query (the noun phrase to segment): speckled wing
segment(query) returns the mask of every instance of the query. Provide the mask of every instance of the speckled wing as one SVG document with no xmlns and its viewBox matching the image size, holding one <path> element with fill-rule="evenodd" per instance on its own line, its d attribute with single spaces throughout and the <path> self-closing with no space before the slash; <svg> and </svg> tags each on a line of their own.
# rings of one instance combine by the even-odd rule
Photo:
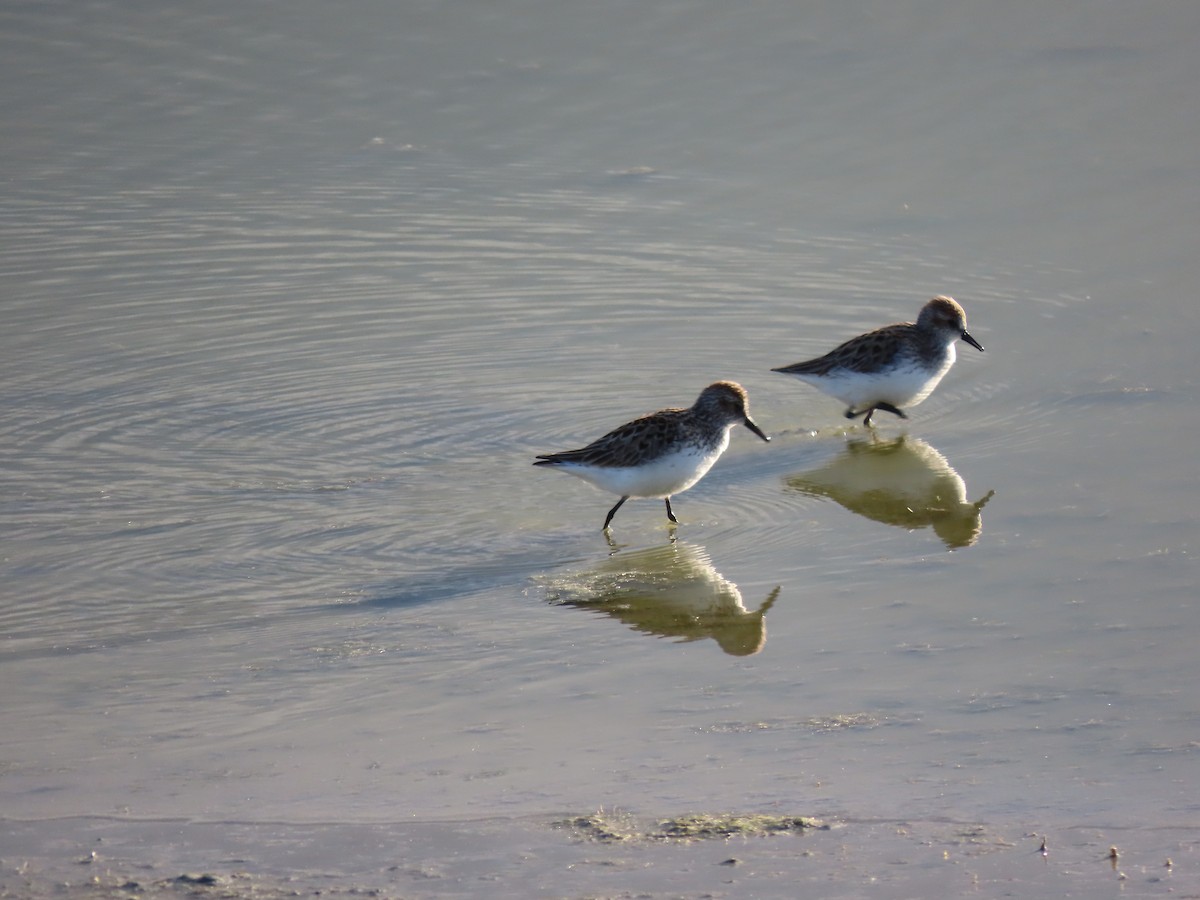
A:
<svg viewBox="0 0 1200 900">
<path fill-rule="evenodd" d="M 674 448 L 678 439 L 682 437 L 685 409 L 667 409 L 641 417 L 617 428 L 583 448 L 538 456 L 535 465 L 577 464 L 616 468 L 635 466 L 651 461 Z"/>
<path fill-rule="evenodd" d="M 914 326 L 910 323 L 898 323 L 877 329 L 849 340 L 823 356 L 771 370 L 787 374 L 824 376 L 837 369 L 844 369 L 857 372 L 874 372 L 889 365 L 896 356 L 909 342 Z"/>
</svg>

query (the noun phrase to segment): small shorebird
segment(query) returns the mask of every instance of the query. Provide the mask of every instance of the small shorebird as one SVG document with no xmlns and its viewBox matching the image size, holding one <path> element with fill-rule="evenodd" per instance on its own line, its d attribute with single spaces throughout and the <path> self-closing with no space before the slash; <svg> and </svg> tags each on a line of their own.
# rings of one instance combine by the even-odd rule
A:
<svg viewBox="0 0 1200 900">
<path fill-rule="evenodd" d="M 883 410 L 902 418 L 908 418 L 903 408 L 917 405 L 927 398 L 956 360 L 955 342 L 960 338 L 982 352 L 985 348 L 967 332 L 965 311 L 952 297 L 938 296 L 926 303 L 915 323 L 898 323 L 882 327 L 849 340 L 823 356 L 771 370 L 797 377 L 847 404 L 846 417 L 852 419 L 865 413 L 864 425 L 870 425 L 874 410 Z"/>
<path fill-rule="evenodd" d="M 630 498 L 664 498 L 669 521 L 678 522 L 671 508 L 670 497 L 691 487 L 702 478 L 727 448 L 732 427 L 741 423 L 765 441 L 771 440 L 751 419 L 748 412 L 748 395 L 738 383 L 722 381 L 710 385 L 704 389 L 692 407 L 664 409 L 641 417 L 621 426 L 581 449 L 537 456 L 534 465 L 553 467 L 577 476 L 604 490 L 620 495 L 620 499 L 608 513 L 602 530 L 607 530 L 617 510 Z"/>
</svg>

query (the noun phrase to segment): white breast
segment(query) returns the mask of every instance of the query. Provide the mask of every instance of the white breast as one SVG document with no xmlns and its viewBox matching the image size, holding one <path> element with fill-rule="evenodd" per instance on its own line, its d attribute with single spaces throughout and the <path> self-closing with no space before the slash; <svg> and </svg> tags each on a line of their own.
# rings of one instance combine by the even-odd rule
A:
<svg viewBox="0 0 1200 900">
<path fill-rule="evenodd" d="M 843 369 L 835 370 L 824 376 L 796 376 L 856 409 L 862 409 L 880 402 L 887 402 L 899 408 L 913 407 L 926 399 L 951 367 L 955 359 L 953 346 L 937 369 L 924 368 L 914 361 L 901 363 L 894 367 L 874 372 L 860 372 Z"/>
<path fill-rule="evenodd" d="M 685 491 L 701 479 L 718 459 L 729 443 L 729 429 L 726 429 L 722 440 L 716 447 L 704 448 L 694 445 L 685 445 L 654 460 L 637 466 L 623 467 L 605 467 L 574 465 L 565 465 L 561 468 L 603 489 L 619 495 L 637 498 L 663 498 Z"/>
</svg>

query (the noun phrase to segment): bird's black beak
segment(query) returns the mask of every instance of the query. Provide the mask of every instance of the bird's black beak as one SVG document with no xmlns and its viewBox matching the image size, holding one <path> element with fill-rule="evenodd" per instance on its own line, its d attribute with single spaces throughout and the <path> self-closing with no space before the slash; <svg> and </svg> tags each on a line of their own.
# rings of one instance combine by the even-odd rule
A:
<svg viewBox="0 0 1200 900">
<path fill-rule="evenodd" d="M 968 332 L 964 329 L 961 335 L 962 339 L 980 351 L 984 351 L 984 347 Z"/>
<path fill-rule="evenodd" d="M 743 424 L 750 430 L 764 441 L 769 443 L 770 439 L 749 417 L 746 417 Z"/>
</svg>

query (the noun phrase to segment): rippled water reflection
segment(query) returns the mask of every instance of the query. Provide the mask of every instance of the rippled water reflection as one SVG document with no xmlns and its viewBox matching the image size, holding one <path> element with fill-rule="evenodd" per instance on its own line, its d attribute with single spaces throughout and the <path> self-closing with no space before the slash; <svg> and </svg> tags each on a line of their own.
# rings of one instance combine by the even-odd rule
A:
<svg viewBox="0 0 1200 900">
<path fill-rule="evenodd" d="M 790 476 L 785 481 L 788 488 L 810 496 L 830 498 L 850 511 L 872 520 L 912 530 L 930 527 L 949 549 L 968 547 L 977 541 L 982 530 L 981 511 L 995 493 L 992 489 L 972 503 L 968 498 L 966 485 L 944 456 L 925 441 L 908 435 L 887 439 L 873 435 L 868 439 L 851 439 L 836 457 L 817 468 Z"/>
<path fill-rule="evenodd" d="M 737 586 L 723 577 L 714 567 L 703 548 L 673 539 L 664 546 L 628 551 L 616 548 L 604 565 L 588 571 L 546 578 L 547 601 L 606 614 L 639 632 L 686 642 L 711 638 L 729 655 L 744 656 L 759 652 L 766 640 L 765 615 L 777 600 L 781 588 L 776 585 L 754 609 L 747 609 Z"/>
</svg>

